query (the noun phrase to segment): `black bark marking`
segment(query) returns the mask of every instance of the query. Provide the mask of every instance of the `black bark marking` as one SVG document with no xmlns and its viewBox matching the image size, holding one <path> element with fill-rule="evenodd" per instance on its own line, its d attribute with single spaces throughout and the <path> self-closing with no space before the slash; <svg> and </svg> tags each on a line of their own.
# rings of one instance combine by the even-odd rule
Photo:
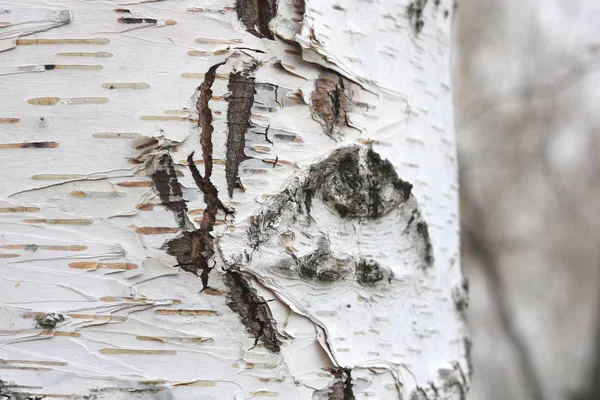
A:
<svg viewBox="0 0 600 400">
<path fill-rule="evenodd" d="M 462 277 L 461 282 L 452 289 L 452 297 L 456 310 L 464 323 L 467 319 L 467 311 L 469 303 L 469 283 L 467 277 Z"/>
<path fill-rule="evenodd" d="M 314 192 L 320 191 L 322 200 L 333 207 L 342 218 L 357 218 L 364 217 L 374 219 L 380 218 L 399 203 L 408 200 L 413 185 L 398 178 L 393 165 L 387 160 L 382 160 L 380 156 L 369 148 L 367 152 L 366 162 L 364 166 L 360 164 L 359 146 L 355 146 L 337 150 L 327 159 L 311 167 L 313 178 L 307 187 Z"/>
<path fill-rule="evenodd" d="M 250 33 L 257 37 L 274 40 L 274 36 L 268 26 L 270 21 L 277 14 L 277 0 L 237 0 L 235 8 L 239 19 Z"/>
<path fill-rule="evenodd" d="M 415 35 L 418 35 L 421 31 L 424 25 L 424 22 L 422 18 L 424 9 L 426 5 L 428 0 L 415 0 L 409 4 L 407 8 L 407 12 L 410 23 L 413 28 Z"/>
<path fill-rule="evenodd" d="M 153 173 L 152 178 L 154 186 L 158 193 L 162 204 L 170 210 L 174 212 L 179 226 L 183 231 L 187 230 L 187 207 L 186 202 L 183 197 L 181 186 L 178 181 L 177 175 L 171 155 L 167 153 L 160 157 L 157 170 Z"/>
<path fill-rule="evenodd" d="M 423 250 L 424 261 L 425 260 L 428 266 L 433 264 L 433 249 L 431 243 L 430 237 L 427 224 L 423 221 L 419 221 L 417 224 L 417 232 L 422 236 L 423 242 L 427 244 Z"/>
<path fill-rule="evenodd" d="M 336 262 L 331 259 L 331 253 L 329 241 L 326 237 L 321 236 L 317 240 L 316 247 L 314 251 L 300 258 L 293 257 L 295 264 L 295 269 L 300 277 L 306 280 L 312 280 L 324 283 L 328 283 L 342 280 L 350 276 L 354 272 L 349 262 Z"/>
<path fill-rule="evenodd" d="M 337 368 L 328 370 L 333 374 L 334 380 L 333 384 L 328 388 L 320 390 L 319 393 L 321 397 L 328 396 L 327 400 L 356 400 L 353 391 L 353 386 L 352 382 L 351 369 L 347 368 Z"/>
<path fill-rule="evenodd" d="M 357 281 L 362 285 L 367 286 L 371 286 L 380 281 L 384 279 L 384 273 L 382 269 L 378 263 L 374 260 L 370 259 L 361 259 L 357 264 L 356 271 L 357 277 Z"/>
<path fill-rule="evenodd" d="M 47 70 L 51 70 L 55 69 L 56 65 L 54 64 L 46 64 L 45 66 L 44 64 L 44 69 Z"/>
<path fill-rule="evenodd" d="M 163 246 L 168 253 L 176 257 L 179 267 L 200 277 L 202 282 L 202 291 L 208 288 L 209 273 L 215 267 L 208 265 L 214 254 L 214 239 L 211 233 L 215 224 L 217 211 L 222 210 L 226 215 L 234 213 L 226 208 L 218 197 L 218 190 L 211 181 L 213 162 L 212 153 L 213 149 L 212 136 L 214 129 L 212 125 L 212 113 L 208 105 L 212 92 L 211 88 L 216 76 L 216 69 L 225 63 L 220 63 L 209 68 L 202 83 L 199 88 L 199 94 L 196 106 L 199 114 L 198 124 L 201 129 L 201 137 L 200 141 L 204 163 L 204 175 L 203 177 L 193 161 L 193 151 L 188 157 L 188 166 L 195 182 L 204 196 L 205 207 L 199 229 L 189 232 L 185 232 L 176 238 L 169 241 Z"/>
<path fill-rule="evenodd" d="M 326 71 L 321 73 L 315 83 L 315 88 L 311 95 L 312 109 L 313 116 L 322 126 L 326 134 L 334 138 L 339 138 L 341 135 L 341 129 L 348 124 L 347 114 L 352 108 L 352 91 L 348 82 L 338 73 L 331 71 Z"/>
<path fill-rule="evenodd" d="M 120 17 L 119 19 L 118 17 L 118 22 L 124 24 L 135 24 L 148 23 L 155 24 L 157 23 L 157 19 L 151 18 L 144 18 L 124 17 Z"/>
<path fill-rule="evenodd" d="M 57 313 L 46 313 L 35 318 L 37 327 L 42 329 L 49 330 L 53 330 L 60 323 L 65 321 L 64 315 Z"/>
<path fill-rule="evenodd" d="M 254 70 L 254 66 L 244 71 L 230 74 L 228 89 L 231 94 L 227 97 L 228 103 L 227 119 L 228 129 L 227 147 L 226 154 L 226 177 L 229 197 L 232 198 L 234 188 L 239 186 L 238 181 L 239 164 L 247 157 L 244 152 L 246 132 L 250 126 L 250 118 L 252 106 L 254 102 L 255 88 L 255 78 L 249 75 Z"/>
<path fill-rule="evenodd" d="M 264 347 L 275 353 L 279 353 L 281 341 L 277 338 L 276 322 L 272 319 L 266 302 L 257 292 L 239 270 L 230 267 L 225 273 L 224 280 L 228 290 L 227 296 L 228 300 L 228 306 L 236 313 L 240 316 L 241 320 L 247 331 L 253 335 L 255 339 L 254 347 L 259 341 L 263 343 Z"/>
</svg>

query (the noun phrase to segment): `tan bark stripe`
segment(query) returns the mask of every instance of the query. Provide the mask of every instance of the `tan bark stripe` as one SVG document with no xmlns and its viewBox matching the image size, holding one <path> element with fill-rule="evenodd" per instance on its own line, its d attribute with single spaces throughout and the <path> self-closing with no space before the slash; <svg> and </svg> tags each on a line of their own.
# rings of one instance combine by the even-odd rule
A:
<svg viewBox="0 0 600 400">
<path fill-rule="evenodd" d="M 191 120 L 187 117 L 176 116 L 170 115 L 160 116 L 147 115 L 145 115 L 140 117 L 141 120 L 146 121 L 180 121 L 186 122 Z"/>
<path fill-rule="evenodd" d="M 55 64 L 53 69 L 51 70 L 98 70 L 103 69 L 103 65 L 75 65 L 59 64 Z"/>
<path fill-rule="evenodd" d="M 122 182 L 117 182 L 116 184 L 117 186 L 126 187 L 152 187 L 154 182 L 150 181 L 124 181 Z"/>
<path fill-rule="evenodd" d="M 105 58 L 112 57 L 113 55 L 112 53 L 106 52 L 69 52 L 65 53 L 58 53 L 57 56 L 62 57 L 84 57 Z"/>
<path fill-rule="evenodd" d="M 67 314 L 67 316 L 73 319 L 84 319 L 99 320 L 118 321 L 122 322 L 127 320 L 126 316 L 97 315 L 86 314 L 72 313 Z M 34 318 L 40 316 L 45 314 L 41 312 L 28 312 L 23 314 L 22 318 Z M 56 334 L 56 332 L 48 331 L 51 334 Z"/>
<path fill-rule="evenodd" d="M 0 149 L 6 149 L 27 148 L 55 148 L 59 146 L 59 143 L 55 142 L 26 142 L 22 143 L 14 143 L 0 144 Z"/>
<path fill-rule="evenodd" d="M 68 264 L 69 267 L 75 269 L 95 269 L 100 268 L 116 270 L 130 270 L 137 269 L 139 265 L 132 263 L 113 263 L 91 262 L 73 262 Z"/>
<path fill-rule="evenodd" d="M 20 206 L 18 207 L 12 207 L 0 208 L 0 213 L 11 213 L 15 212 L 19 213 L 24 212 L 36 212 L 40 211 L 40 209 L 36 207 L 24 207 Z"/>
<path fill-rule="evenodd" d="M 65 44 L 86 44 L 101 45 L 110 43 L 110 40 L 105 38 L 94 38 L 92 39 L 18 39 L 16 42 L 17 45 L 42 45 Z"/>
<path fill-rule="evenodd" d="M 0 124 L 15 124 L 20 122 L 20 118 L 0 118 Z"/>
<path fill-rule="evenodd" d="M 27 223 L 40 224 L 38 223 L 57 225 L 90 225 L 94 222 L 89 219 L 29 219 L 22 222 Z"/>
<path fill-rule="evenodd" d="M 86 177 L 86 175 L 78 174 L 39 174 L 31 176 L 31 179 L 36 180 L 62 180 L 81 179 Z"/>
<path fill-rule="evenodd" d="M 138 227 L 135 232 L 145 235 L 166 234 L 179 232 L 180 228 L 164 227 Z"/>
<path fill-rule="evenodd" d="M 26 367 L 20 366 L 4 365 L 0 364 L 0 369 L 6 369 L 19 370 L 38 371 L 49 371 L 53 370 L 51 368 L 37 367 Z"/>
<path fill-rule="evenodd" d="M 217 382 L 213 381 L 205 380 L 195 380 L 197 381 L 182 383 L 177 383 L 172 386 L 192 386 L 209 387 L 213 387 L 217 385 Z"/>
<path fill-rule="evenodd" d="M 205 73 L 183 73 L 180 75 L 184 78 L 191 79 L 204 79 L 205 75 Z M 225 79 L 225 80 L 229 79 L 229 74 L 216 74 L 215 78 L 218 79 Z"/>
<path fill-rule="evenodd" d="M 217 9 L 213 9 L 197 7 L 190 7 L 185 11 L 192 12 L 216 12 L 220 13 L 224 12 L 233 11 L 236 9 L 233 7 L 225 7 Z"/>
<path fill-rule="evenodd" d="M 230 51 L 227 49 L 218 49 L 220 50 L 212 51 L 208 51 L 192 50 L 188 51 L 188 55 L 191 56 L 206 56 L 221 55 L 226 54 Z"/>
<path fill-rule="evenodd" d="M 154 312 L 159 315 L 173 315 L 196 316 L 219 316 L 220 314 L 219 312 L 211 310 L 198 310 L 176 309 L 158 309 Z"/>
<path fill-rule="evenodd" d="M 0 254 L 0 258 L 16 258 L 21 256 L 18 254 Z"/>
<path fill-rule="evenodd" d="M 102 86 L 107 89 L 146 89 L 150 88 L 150 85 L 146 83 L 142 82 L 130 82 L 128 83 L 104 83 Z"/>
<path fill-rule="evenodd" d="M 11 364 L 24 364 L 29 365 L 34 364 L 38 365 L 59 366 L 66 366 L 67 362 L 50 361 L 46 361 L 24 360 L 16 360 L 0 359 L 0 364 L 4 363 Z"/>
</svg>

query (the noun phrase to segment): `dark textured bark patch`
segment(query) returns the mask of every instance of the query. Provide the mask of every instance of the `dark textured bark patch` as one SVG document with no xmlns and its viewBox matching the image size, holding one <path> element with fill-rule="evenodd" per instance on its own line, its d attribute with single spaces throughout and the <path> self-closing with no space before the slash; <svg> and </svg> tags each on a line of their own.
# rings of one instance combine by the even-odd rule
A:
<svg viewBox="0 0 600 400">
<path fill-rule="evenodd" d="M 319 391 L 320 397 L 318 398 L 325 398 L 326 395 L 328 400 L 356 400 L 353 391 L 353 387 L 351 373 L 351 369 L 347 368 L 338 368 L 330 370 L 334 377 L 334 382 L 330 387 Z"/>
<path fill-rule="evenodd" d="M 428 0 L 414 0 L 408 5 L 407 10 L 408 17 L 411 25 L 416 35 L 418 35 L 421 31 L 424 25 L 423 17 L 423 11 L 426 5 Z"/>
<path fill-rule="evenodd" d="M 178 180 L 172 157 L 167 153 L 160 157 L 156 171 L 152 175 L 154 186 L 158 193 L 163 205 L 175 213 L 178 224 L 181 229 L 185 231 L 187 228 L 187 206 L 183 196 L 182 190 Z"/>
<path fill-rule="evenodd" d="M 232 198 L 234 188 L 239 186 L 238 181 L 239 164 L 247 157 L 244 152 L 246 133 L 250 124 L 250 118 L 252 106 L 254 102 L 255 88 L 255 79 L 250 74 L 253 68 L 244 71 L 230 74 L 228 89 L 230 93 L 228 100 L 227 122 L 228 126 L 226 173 L 226 177 L 228 188 L 228 194 Z"/>
<path fill-rule="evenodd" d="M 354 279 L 362 286 L 373 288 L 392 282 L 393 272 L 388 268 L 379 264 L 376 259 L 368 255 L 344 259 L 333 256 L 329 239 L 321 234 L 319 223 L 312 218 L 311 210 L 317 203 L 326 207 L 341 219 L 357 220 L 360 225 L 390 215 L 398 221 L 402 236 L 407 240 L 415 259 L 420 267 L 427 268 L 433 264 L 433 250 L 427 227 L 412 193 L 412 185 L 399 178 L 392 164 L 370 149 L 354 145 L 336 149 L 325 159 L 300 172 L 289 180 L 287 186 L 269 199 L 258 214 L 252 217 L 248 232 L 249 242 L 253 249 L 258 249 L 262 246 L 282 246 L 276 239 L 287 226 L 305 231 L 312 229 L 313 250 L 300 257 L 282 251 L 283 257 L 269 267 L 276 273 L 322 284 L 329 284 Z"/>
<path fill-rule="evenodd" d="M 332 206 L 342 218 L 357 218 L 364 217 L 376 219 L 386 214 L 389 210 L 400 202 L 408 200 L 413 185 L 398 178 L 393 166 L 388 160 L 382 160 L 380 156 L 369 148 L 367 152 L 366 165 L 361 165 L 358 145 L 353 147 L 338 149 L 327 159 L 313 166 L 311 171 L 313 178 L 307 187 L 314 192 L 319 191 L 324 202 Z"/>
<path fill-rule="evenodd" d="M 357 280 L 361 285 L 371 286 L 380 281 L 384 279 L 384 273 L 382 269 L 378 263 L 374 260 L 370 259 L 361 259 L 357 264 L 356 270 Z"/>
<path fill-rule="evenodd" d="M 239 315 L 243 324 L 249 333 L 253 335 L 255 339 L 255 347 L 259 341 L 263 343 L 264 347 L 275 353 L 279 353 L 281 341 L 277 338 L 276 322 L 271 318 L 266 301 L 259 295 L 240 271 L 233 269 L 228 269 L 225 274 L 225 283 L 228 289 L 228 305 L 233 311 Z"/>
<path fill-rule="evenodd" d="M 239 19 L 251 34 L 260 38 L 274 39 L 273 33 L 269 29 L 268 25 L 271 20 L 277 13 L 277 0 L 237 0 L 235 8 Z"/>
<path fill-rule="evenodd" d="M 64 322 L 65 319 L 63 315 L 58 313 L 46 313 L 35 318 L 37 327 L 42 329 L 49 330 L 53 330 L 59 323 Z"/>
<path fill-rule="evenodd" d="M 323 127 L 326 134 L 334 138 L 341 137 L 341 129 L 347 125 L 347 113 L 352 109 L 352 91 L 348 81 L 339 74 L 335 72 L 326 71 L 321 73 L 315 84 L 315 88 L 311 95 L 312 109 L 313 116 Z"/>
</svg>

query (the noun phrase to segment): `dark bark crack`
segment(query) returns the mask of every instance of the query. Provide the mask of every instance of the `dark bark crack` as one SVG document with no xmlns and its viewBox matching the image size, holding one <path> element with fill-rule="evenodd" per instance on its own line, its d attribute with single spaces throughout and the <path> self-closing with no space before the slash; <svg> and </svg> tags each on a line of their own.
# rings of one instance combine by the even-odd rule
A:
<svg viewBox="0 0 600 400">
<path fill-rule="evenodd" d="M 268 25 L 271 20 L 277 13 L 277 0 L 237 0 L 235 8 L 239 19 L 250 33 L 257 37 L 274 40 L 274 35 L 270 30 Z"/>
<path fill-rule="evenodd" d="M 224 280 L 228 290 L 228 306 L 236 313 L 240 316 L 241 320 L 247 331 L 253 335 L 255 339 L 254 347 L 260 342 L 270 351 L 276 353 L 280 352 L 280 346 L 281 342 L 277 336 L 276 323 L 271 317 L 267 303 L 256 291 L 240 271 L 234 268 L 229 268 L 225 273 Z"/>
<path fill-rule="evenodd" d="M 200 277 L 202 282 L 202 291 L 208 288 L 209 273 L 215 267 L 208 264 L 214 255 L 214 239 L 211 233 L 214 227 L 217 213 L 220 209 L 227 214 L 233 214 L 230 210 L 224 206 L 218 196 L 218 191 L 210 179 L 212 174 L 213 164 L 212 151 L 213 153 L 212 134 L 214 130 L 212 123 L 212 113 L 208 104 L 212 96 L 211 88 L 215 80 L 217 68 L 225 63 L 220 63 L 210 67 L 205 76 L 204 81 L 199 88 L 199 94 L 196 106 L 199 116 L 198 124 L 201 129 L 201 137 L 200 141 L 204 164 L 204 176 L 200 173 L 193 160 L 193 151 L 188 157 L 188 165 L 196 184 L 204 196 L 205 208 L 199 229 L 189 232 L 185 232 L 176 238 L 165 243 L 164 247 L 167 252 L 177 258 L 178 264 L 181 268 Z"/>
<path fill-rule="evenodd" d="M 239 187 L 238 177 L 239 167 L 240 163 L 247 158 L 244 151 L 246 135 L 247 131 L 250 126 L 250 120 L 251 110 L 254 102 L 255 88 L 255 78 L 249 75 L 253 72 L 255 65 L 243 71 L 230 74 L 228 89 L 230 93 L 227 99 L 229 101 L 227 115 L 228 133 L 226 151 L 226 177 L 229 197 L 232 198 L 234 188 Z"/>
<path fill-rule="evenodd" d="M 334 378 L 334 382 L 330 387 L 319 391 L 320 398 L 325 398 L 326 395 L 328 400 L 356 400 L 353 391 L 353 386 L 351 373 L 351 369 L 347 368 L 336 368 L 329 370 Z"/>
<path fill-rule="evenodd" d="M 186 201 L 184 200 L 181 186 L 178 180 L 177 175 L 171 155 L 167 153 L 160 157 L 156 171 L 152 174 L 152 180 L 161 200 L 161 203 L 175 214 L 179 226 L 183 231 L 187 230 L 188 222 Z"/>
</svg>

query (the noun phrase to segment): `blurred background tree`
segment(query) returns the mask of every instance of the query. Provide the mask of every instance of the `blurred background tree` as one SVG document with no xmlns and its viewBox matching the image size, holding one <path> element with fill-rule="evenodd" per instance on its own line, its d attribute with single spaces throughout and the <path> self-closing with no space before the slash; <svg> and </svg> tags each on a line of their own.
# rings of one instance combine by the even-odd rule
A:
<svg viewBox="0 0 600 400">
<path fill-rule="evenodd" d="M 463 267 L 471 283 L 469 322 L 474 345 L 472 354 L 475 371 L 469 400 L 533 399 L 538 400 L 572 399 L 600 399 L 600 308 L 599 281 L 600 245 L 600 156 L 600 3 L 596 0 L 553 0 L 547 1 L 463 0 L 459 2 L 454 31 L 455 41 L 453 65 L 456 123 L 461 164 L 461 201 L 463 244 Z"/>
</svg>

